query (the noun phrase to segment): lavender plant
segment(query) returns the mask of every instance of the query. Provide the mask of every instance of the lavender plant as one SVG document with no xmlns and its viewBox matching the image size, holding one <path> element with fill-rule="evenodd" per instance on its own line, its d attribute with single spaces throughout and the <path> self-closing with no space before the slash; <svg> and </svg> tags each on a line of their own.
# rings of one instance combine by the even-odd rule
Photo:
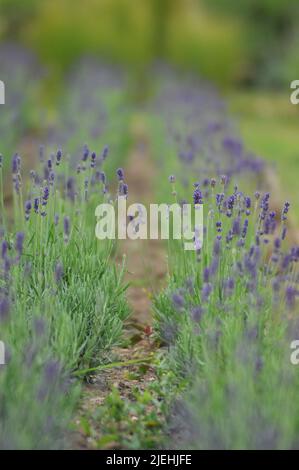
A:
<svg viewBox="0 0 299 470">
<path fill-rule="evenodd" d="M 168 447 L 205 449 L 276 448 L 298 448 L 299 427 L 298 422 L 299 411 L 296 396 L 299 384 L 296 367 L 290 362 L 291 342 L 299 336 L 297 312 L 299 247 L 290 247 L 287 240 L 289 202 L 285 203 L 281 210 L 271 207 L 270 193 L 248 189 L 263 185 L 262 174 L 263 163 L 245 152 L 243 145 L 233 133 L 225 114 L 221 117 L 222 106 L 208 91 L 181 87 L 172 87 L 160 102 L 170 133 L 167 141 L 160 132 L 158 153 L 169 157 L 161 162 L 162 174 L 171 173 L 172 194 L 178 201 L 204 205 L 204 234 L 203 247 L 192 252 L 184 252 L 182 244 L 175 241 L 169 242 L 169 266 L 170 274 L 168 287 L 155 300 L 155 325 L 158 336 L 167 349 L 163 367 L 174 372 L 179 389 L 184 386 L 186 391 L 178 396 L 169 412 L 167 432 L 169 436 Z M 236 177 L 245 189 L 241 190 L 235 183 Z M 244 178 L 250 172 L 255 179 Z M 157 127 L 152 132 L 157 136 Z"/>
<path fill-rule="evenodd" d="M 63 441 L 59 441 L 63 427 L 69 419 L 76 400 L 76 390 L 73 386 L 65 388 L 74 371 L 100 364 L 108 360 L 110 348 L 120 340 L 123 324 L 129 313 L 125 297 L 126 287 L 123 283 L 124 266 L 118 268 L 110 263 L 115 243 L 98 241 L 95 236 L 95 209 L 98 204 L 111 199 L 103 167 L 108 152 L 107 148 L 99 152 L 92 152 L 84 146 L 78 169 L 74 171 L 69 164 L 69 160 L 62 150 L 48 155 L 46 149 L 41 149 L 39 166 L 30 175 L 30 183 L 24 185 L 22 175 L 22 159 L 17 153 L 12 160 L 12 173 L 14 200 L 14 223 L 10 221 L 8 208 L 3 206 L 1 237 L 0 312 L 1 340 L 5 342 L 9 356 L 7 364 L 0 370 L 1 402 L 0 448 L 49 448 L 63 445 Z"/>
</svg>

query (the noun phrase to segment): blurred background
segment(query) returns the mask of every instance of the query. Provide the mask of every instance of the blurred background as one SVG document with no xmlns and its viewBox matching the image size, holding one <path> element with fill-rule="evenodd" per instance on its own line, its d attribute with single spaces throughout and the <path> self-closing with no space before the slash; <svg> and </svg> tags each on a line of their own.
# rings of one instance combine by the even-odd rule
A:
<svg viewBox="0 0 299 470">
<path fill-rule="evenodd" d="M 8 44 L 20 45 L 36 57 L 42 71 L 43 79 L 35 93 L 51 114 L 63 90 L 64 77 L 82 56 L 94 55 L 109 63 L 121 64 L 128 73 L 130 86 L 130 97 L 141 101 L 150 91 L 153 79 L 152 65 L 158 62 L 169 64 L 185 73 L 189 72 L 212 81 L 227 97 L 230 108 L 239 117 L 240 129 L 249 147 L 254 151 L 268 158 L 278 166 L 284 186 L 291 184 L 298 197 L 296 171 L 290 172 L 288 165 L 295 165 L 299 172 L 299 156 L 297 140 L 298 107 L 290 105 L 290 81 L 299 78 L 299 1 L 292 0 L 84 0 L 0 0 L 0 48 Z M 35 116 L 34 109 L 27 104 L 30 125 L 37 125 L 40 117 Z M 0 60 L 0 77 L 6 73 Z"/>
<path fill-rule="evenodd" d="M 136 71 L 158 59 L 163 60 L 185 69 L 191 70 L 213 80 L 221 87 L 233 87 L 242 85 L 253 86 L 281 87 L 289 82 L 289 77 L 297 73 L 299 65 L 299 58 L 297 52 L 299 45 L 298 21 L 299 17 L 299 6 L 296 0 L 204 0 L 87 0 L 83 2 L 78 0 L 0 0 L 0 28 L 1 40 L 19 41 L 31 48 L 37 53 L 41 61 L 55 72 L 65 71 L 80 55 L 93 53 L 112 61 L 120 62 Z"/>
</svg>

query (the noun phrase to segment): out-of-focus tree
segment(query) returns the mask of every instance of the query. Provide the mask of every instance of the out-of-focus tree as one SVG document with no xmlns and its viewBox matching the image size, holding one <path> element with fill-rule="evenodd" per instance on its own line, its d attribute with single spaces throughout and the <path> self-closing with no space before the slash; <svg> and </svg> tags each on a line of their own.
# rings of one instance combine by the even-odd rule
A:
<svg viewBox="0 0 299 470">
<path fill-rule="evenodd" d="M 284 57 L 288 52 L 292 45 L 299 20 L 299 0 L 198 0 L 199 4 L 204 4 L 206 7 L 219 14 L 234 17 L 244 24 L 244 33 L 251 64 L 246 77 L 249 82 L 253 82 L 276 85 L 280 84 L 284 75 Z"/>
<path fill-rule="evenodd" d="M 20 39 L 34 50 L 53 76 L 61 77 L 67 68 L 83 55 L 96 55 L 105 60 L 119 62 L 125 65 L 138 80 L 133 80 L 132 89 L 140 87 L 146 88 L 146 82 L 151 82 L 151 75 L 148 68 L 157 58 L 188 71 L 193 71 L 221 85 L 229 85 L 236 82 L 242 74 L 246 58 L 242 42 L 242 30 L 232 18 L 211 13 L 197 0 L 144 0 L 140 1 L 122 0 L 0 0 L 0 31 L 4 29 L 6 37 Z"/>
<path fill-rule="evenodd" d="M 170 19 L 175 9 L 179 7 L 183 0 L 148 0 L 151 1 L 153 26 L 152 30 L 153 34 L 153 56 L 156 57 L 165 58 L 166 51 L 167 45 L 168 32 Z"/>
<path fill-rule="evenodd" d="M 23 27 L 34 16 L 37 11 L 38 7 L 38 0 L 0 0 L 0 6 L 1 30 L 3 35 L 7 38 L 12 39 L 16 39 L 19 37 Z"/>
</svg>

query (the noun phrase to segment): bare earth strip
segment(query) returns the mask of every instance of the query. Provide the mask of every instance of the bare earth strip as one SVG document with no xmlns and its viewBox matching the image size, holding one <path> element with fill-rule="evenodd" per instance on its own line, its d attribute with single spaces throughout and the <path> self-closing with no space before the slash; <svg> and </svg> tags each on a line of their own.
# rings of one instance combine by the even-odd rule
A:
<svg viewBox="0 0 299 470">
<path fill-rule="evenodd" d="M 125 335 L 128 341 L 128 346 L 114 349 L 113 353 L 117 361 L 126 362 L 131 360 L 154 357 L 157 346 L 151 338 L 151 326 L 152 322 L 151 301 L 153 293 L 161 289 L 165 281 L 167 270 L 166 252 L 163 245 L 160 241 L 143 240 L 124 240 L 119 242 L 118 259 L 119 264 L 125 255 L 127 270 L 125 281 L 129 283 L 127 298 L 132 311 L 132 315 L 126 326 Z M 99 428 L 92 431 L 84 429 L 83 421 L 102 405 L 112 388 L 116 388 L 123 399 L 135 401 L 132 390 L 137 388 L 140 392 L 145 390 L 151 382 L 156 380 L 155 368 L 151 360 L 140 374 L 140 366 L 122 366 L 103 371 L 93 378 L 93 383 L 86 385 L 76 423 L 78 430 L 70 447 L 85 449 L 97 447 L 97 442 L 102 436 L 100 422 Z M 152 187 L 155 177 L 155 169 L 153 161 L 149 156 L 147 137 L 141 128 L 134 131 L 136 144 L 125 167 L 125 180 L 129 187 L 128 205 L 132 203 L 140 203 L 146 206 L 151 202 L 155 202 Z M 121 448 L 120 442 L 110 442 L 100 448 Z M 127 419 L 133 421 L 138 420 L 138 416 L 128 416 Z"/>
</svg>

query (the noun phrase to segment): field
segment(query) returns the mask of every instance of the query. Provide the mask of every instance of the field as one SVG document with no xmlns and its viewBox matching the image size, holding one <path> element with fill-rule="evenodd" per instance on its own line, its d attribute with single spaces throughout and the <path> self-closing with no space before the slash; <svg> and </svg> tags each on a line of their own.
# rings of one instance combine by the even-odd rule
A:
<svg viewBox="0 0 299 470">
<path fill-rule="evenodd" d="M 297 180 L 299 165 L 296 129 L 298 112 L 285 93 L 235 90 L 221 93 L 211 83 L 189 73 L 180 73 L 175 68 L 157 65 L 150 72 L 151 82 L 142 96 L 132 93 L 134 82 L 124 67 L 91 57 L 83 58 L 60 76 L 59 86 L 49 92 L 50 82 L 36 56 L 20 46 L 0 44 L 0 60 L 6 75 L 0 78 L 8 82 L 6 104 L 1 108 L 0 139 L 0 343 L 5 354 L 0 366 L 0 449 L 299 449 L 298 306 L 299 221 L 296 206 L 299 195 Z M 131 228 L 131 236 L 100 239 L 95 234 L 102 203 L 116 210 L 120 201 L 137 206 L 124 220 Z M 169 212 L 172 204 L 181 210 L 203 210 L 202 240 L 192 215 L 191 251 L 185 250 L 184 241 L 175 237 L 174 216 Z M 168 238 L 149 239 L 149 204 L 164 204 L 170 229 Z"/>
</svg>

